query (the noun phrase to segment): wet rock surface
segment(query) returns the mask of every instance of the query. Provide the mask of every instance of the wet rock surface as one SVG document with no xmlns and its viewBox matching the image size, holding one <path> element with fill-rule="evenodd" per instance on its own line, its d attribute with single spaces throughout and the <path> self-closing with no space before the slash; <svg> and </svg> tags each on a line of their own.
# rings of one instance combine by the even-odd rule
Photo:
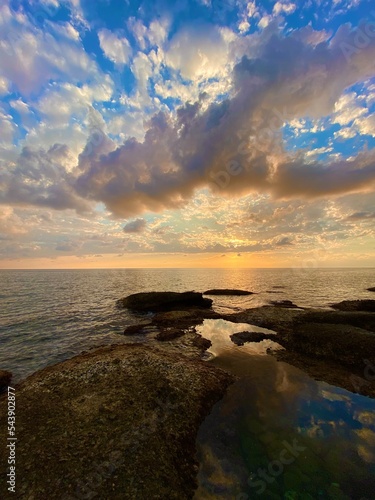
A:
<svg viewBox="0 0 375 500">
<path fill-rule="evenodd" d="M 219 400 L 232 380 L 231 376 L 202 362 L 162 350 L 132 344 L 102 347 L 36 373 L 16 387 L 17 401 L 17 434 L 23 450 L 17 454 L 17 498 L 53 499 L 70 498 L 94 498 L 133 499 L 137 498 L 170 499 L 192 499 L 196 484 L 195 438 L 198 427 L 214 403 Z M 6 491 L 6 470 L 2 461 L 0 473 L 0 491 Z M 0 402 L 1 415 L 6 412 L 6 398 L 2 396 Z M 0 430 L 1 441 L 5 439 L 5 425 Z"/>
<path fill-rule="evenodd" d="M 123 307 L 140 312 L 153 312 L 178 310 L 185 308 L 192 308 L 197 307 L 206 308 L 210 308 L 212 304 L 212 299 L 204 298 L 202 294 L 197 292 L 185 292 L 181 293 L 175 292 L 142 292 L 140 293 L 132 294 L 118 301 L 118 304 Z"/>
<path fill-rule="evenodd" d="M 264 306 L 229 315 L 225 319 L 235 322 L 248 323 L 275 331 L 278 335 L 273 335 L 271 339 L 285 347 L 283 351 L 272 352 L 277 358 L 290 363 L 304 370 L 313 377 L 344 388 L 348 390 L 369 396 L 375 397 L 375 314 L 371 312 L 352 310 L 338 311 L 315 309 L 294 309 L 268 306 Z M 364 301 L 350 301 L 351 303 Z M 352 381 L 359 380 L 358 384 Z M 251 338 L 252 334 L 246 338 Z"/>
<path fill-rule="evenodd" d="M 242 290 L 234 289 L 211 289 L 204 292 L 203 291 L 203 295 L 218 295 L 231 296 L 243 296 L 252 295 L 255 293 L 254 292 Z"/>
<path fill-rule="evenodd" d="M 343 311 L 358 311 L 375 312 L 375 300 L 370 299 L 364 300 L 346 300 L 336 304 L 331 305 L 334 308 Z"/>
</svg>

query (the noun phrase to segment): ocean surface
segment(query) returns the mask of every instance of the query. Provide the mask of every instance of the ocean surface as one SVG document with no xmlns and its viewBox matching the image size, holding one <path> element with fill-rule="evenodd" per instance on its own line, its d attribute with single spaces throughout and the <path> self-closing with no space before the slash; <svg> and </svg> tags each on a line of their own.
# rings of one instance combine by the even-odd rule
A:
<svg viewBox="0 0 375 500">
<path fill-rule="evenodd" d="M 238 346 L 231 342 L 229 335 L 240 329 L 264 330 L 251 325 L 237 325 L 220 319 L 206 321 L 196 329 L 213 343 L 205 357 L 207 362 L 236 374 L 236 381 L 202 424 L 197 439 L 197 454 L 199 461 L 198 486 L 194 500 L 246 500 L 250 499 L 309 500 L 375 500 L 375 400 L 312 379 L 302 371 L 267 354 L 267 347 L 278 345 L 270 340 Z M 114 270 L 0 271 L 0 368 L 12 370 L 16 382 L 34 371 L 99 345 L 123 342 L 153 342 L 145 336 L 122 336 L 124 328 L 145 318 L 117 307 L 116 301 L 129 294 L 143 291 L 162 290 L 181 291 L 194 290 L 202 292 L 210 288 L 238 288 L 254 291 L 256 295 L 241 297 L 214 297 L 214 309 L 228 312 L 267 304 L 274 300 L 290 299 L 299 306 L 325 308 L 336 302 L 347 299 L 375 298 L 375 294 L 365 289 L 375 286 L 375 269 L 315 269 L 303 270 L 281 269 L 228 269 L 208 270 L 112 269 Z"/>
<path fill-rule="evenodd" d="M 220 312 L 260 306 L 274 300 L 290 299 L 300 306 L 306 306 L 327 308 L 334 302 L 346 299 L 375 298 L 373 293 L 365 291 L 367 287 L 375 286 L 375 269 L 366 269 L 126 269 L 78 270 L 0 270 L 0 368 L 12 371 L 16 381 L 43 367 L 61 361 L 90 348 L 109 343 L 143 341 L 147 339 L 134 337 L 130 339 L 120 335 L 126 326 L 137 323 L 140 317 L 116 306 L 116 301 L 129 294 L 144 291 L 181 291 L 194 290 L 202 292 L 211 288 L 238 288 L 253 291 L 256 295 L 244 297 L 214 297 L 214 308 Z"/>
</svg>

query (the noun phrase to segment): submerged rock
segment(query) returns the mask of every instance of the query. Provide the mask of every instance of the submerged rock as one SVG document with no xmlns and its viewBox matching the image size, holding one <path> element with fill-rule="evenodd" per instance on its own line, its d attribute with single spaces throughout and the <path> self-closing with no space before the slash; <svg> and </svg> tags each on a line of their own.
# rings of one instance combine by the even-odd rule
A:
<svg viewBox="0 0 375 500">
<path fill-rule="evenodd" d="M 142 292 L 140 293 L 133 294 L 119 300 L 119 303 L 124 307 L 135 311 L 144 312 L 155 312 L 176 310 L 186 308 L 210 308 L 212 304 L 212 299 L 204 298 L 202 294 L 197 292 L 185 292 L 181 293 L 175 292 Z"/>
<path fill-rule="evenodd" d="M 274 300 L 276 301 L 271 301 L 271 304 L 277 307 L 288 308 L 299 308 L 299 306 L 298 306 L 291 301 L 289 300 L 278 300 L 280 301 Z"/>
<path fill-rule="evenodd" d="M 168 327 L 170 328 L 162 328 L 160 332 L 156 335 L 156 339 L 160 341 L 169 341 L 175 339 L 184 335 L 185 331 L 178 328 Z"/>
<path fill-rule="evenodd" d="M 12 373 L 8 371 L 4 370 L 0 370 L 0 392 L 2 392 L 6 390 L 12 378 Z"/>
<path fill-rule="evenodd" d="M 345 300 L 339 303 L 331 305 L 334 308 L 343 311 L 358 311 L 375 312 L 375 300 L 369 299 L 363 300 Z"/>
<path fill-rule="evenodd" d="M 153 324 L 150 322 L 146 322 L 148 323 L 143 323 L 127 326 L 124 331 L 124 335 L 132 335 L 141 334 L 145 333 L 144 329 L 147 327 L 149 327 Z"/>
<path fill-rule="evenodd" d="M 266 334 L 261 332 L 257 332 L 243 331 L 245 332 L 240 332 L 230 335 L 231 340 L 237 345 L 240 346 L 244 345 L 244 343 L 249 342 L 260 342 L 267 339 L 272 340 L 277 340 L 277 336 L 274 334 Z"/>
<path fill-rule="evenodd" d="M 250 295 L 254 294 L 254 292 L 242 290 L 234 289 L 211 289 L 204 292 L 203 291 L 203 295 L 224 295 L 241 296 Z"/>
<path fill-rule="evenodd" d="M 232 380 L 230 375 L 205 363 L 143 346 L 133 345 L 106 346 L 35 373 L 17 387 L 17 436 L 23 447 L 17 455 L 17 497 L 59 499 L 63 498 L 148 498 L 189 499 L 193 497 L 196 484 L 195 438 L 199 426 L 214 404 L 222 397 Z M 6 465 L 3 461 L 0 466 L 0 491 L 6 491 Z M 6 397 L 0 399 L 0 414 L 6 414 Z M 6 426 L 0 426 L 0 440 L 6 439 Z"/>
</svg>

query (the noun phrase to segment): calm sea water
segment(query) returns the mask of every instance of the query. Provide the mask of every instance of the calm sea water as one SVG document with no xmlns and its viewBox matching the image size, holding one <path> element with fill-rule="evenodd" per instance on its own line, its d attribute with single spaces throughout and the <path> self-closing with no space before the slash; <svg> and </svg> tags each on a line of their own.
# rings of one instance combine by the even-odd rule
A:
<svg viewBox="0 0 375 500">
<path fill-rule="evenodd" d="M 130 340 L 120 335 L 126 325 L 137 323 L 140 317 L 116 307 L 116 300 L 129 294 L 143 291 L 160 290 L 185 291 L 189 290 L 204 291 L 210 288 L 238 288 L 250 290 L 259 294 L 249 297 L 219 297 L 214 299 L 214 307 L 219 310 L 237 309 L 260 306 L 272 300 L 289 299 L 302 306 L 327 307 L 333 302 L 346 299 L 375 297 L 365 289 L 375 285 L 375 269 L 314 269 L 310 270 L 272 269 L 263 270 L 241 269 L 112 269 L 108 270 L 35 270 L 27 271 L 0 270 L 0 368 L 12 370 L 17 380 L 45 366 L 61 361 L 92 347 L 108 343 L 129 342 Z"/>
<path fill-rule="evenodd" d="M 234 373 L 239 377 L 201 426 L 197 442 L 199 462 L 199 486 L 194 500 L 234 499 L 343 500 L 375 500 L 375 401 L 312 379 L 296 368 L 266 355 L 266 349 L 271 341 L 239 347 L 233 344 L 228 336 L 239 327 L 222 320 L 207 320 L 198 328 L 201 334 L 212 341 L 210 362 Z M 121 335 L 125 326 L 139 321 L 142 317 L 116 307 L 116 300 L 131 293 L 154 290 L 201 291 L 211 288 L 238 288 L 252 290 L 258 294 L 248 297 L 214 297 L 214 308 L 222 312 L 260 306 L 274 300 L 289 299 L 301 306 L 328 308 L 332 303 L 346 299 L 375 298 L 366 288 L 375 286 L 375 269 L 247 270 L 185 270 L 114 270 L 32 271 L 0 271 L 0 368 L 12 370 L 17 380 L 39 369 L 96 346 L 108 343 L 148 341 L 145 337 L 125 337 Z"/>
</svg>

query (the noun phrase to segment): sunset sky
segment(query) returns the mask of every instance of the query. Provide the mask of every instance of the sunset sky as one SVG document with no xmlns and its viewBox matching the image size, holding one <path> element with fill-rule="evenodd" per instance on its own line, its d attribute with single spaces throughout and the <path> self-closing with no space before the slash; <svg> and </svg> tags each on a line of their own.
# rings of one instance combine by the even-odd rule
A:
<svg viewBox="0 0 375 500">
<path fill-rule="evenodd" d="M 371 0 L 251 0 L 142 0 L 2 0 L 0 8 L 0 268 L 178 267 L 274 267 L 375 266 L 375 6 Z"/>
</svg>

